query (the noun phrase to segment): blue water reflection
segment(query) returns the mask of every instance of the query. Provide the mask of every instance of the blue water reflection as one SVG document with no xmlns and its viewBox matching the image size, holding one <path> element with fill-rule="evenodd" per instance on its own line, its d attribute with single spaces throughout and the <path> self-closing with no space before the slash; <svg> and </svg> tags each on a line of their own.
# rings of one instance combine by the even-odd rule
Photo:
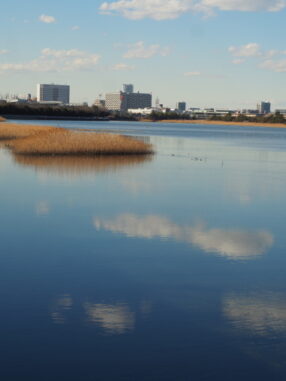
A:
<svg viewBox="0 0 286 381">
<path fill-rule="evenodd" d="M 285 147 L 286 129 L 227 127 L 122 123 L 56 122 L 70 128 L 106 129 L 145 137 L 155 146 L 156 155 L 144 158 L 47 158 L 15 156 L 2 146 L 0 150 L 1 205 L 0 300 L 1 365 L 0 374 L 2 380 L 164 380 L 284 380 L 286 376 L 286 284 L 285 280 L 286 154 Z"/>
</svg>

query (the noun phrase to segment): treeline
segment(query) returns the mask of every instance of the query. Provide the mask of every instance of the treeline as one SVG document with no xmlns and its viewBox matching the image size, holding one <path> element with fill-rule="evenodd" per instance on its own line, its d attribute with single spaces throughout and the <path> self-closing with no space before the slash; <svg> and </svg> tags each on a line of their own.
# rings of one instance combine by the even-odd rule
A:
<svg viewBox="0 0 286 381">
<path fill-rule="evenodd" d="M 181 114 L 174 111 L 161 112 L 159 111 L 151 111 L 153 112 L 149 115 L 145 117 L 153 121 L 166 120 L 187 120 L 194 119 L 188 114 Z"/>
<path fill-rule="evenodd" d="M 6 104 L 0 104 L 0 115 L 7 117 L 19 116 L 28 117 L 35 118 L 39 117 L 39 119 L 44 117 L 59 118 L 103 118 L 109 120 L 137 120 L 134 116 L 127 113 L 121 113 L 114 111 L 110 111 L 106 109 L 100 108 L 96 106 L 68 106 L 59 105 L 55 106 L 51 105 L 31 104 L 26 103 L 22 104 L 4 103 Z"/>
<path fill-rule="evenodd" d="M 222 116 L 216 115 L 211 116 L 206 118 L 206 120 L 216 121 L 235 122 L 246 122 L 269 123 L 282 123 L 286 124 L 286 120 L 280 112 L 274 113 L 276 114 L 249 117 L 244 114 L 239 114 L 238 116 L 234 116 L 230 113 Z M 193 120 L 200 119 L 195 116 L 191 116 L 188 114 L 182 114 L 172 111 L 166 112 L 166 113 L 158 111 L 154 111 L 149 115 L 145 117 L 153 121 L 168 120 Z"/>
<path fill-rule="evenodd" d="M 54 106 L 50 105 L 30 104 L 20 104 L 7 103 L 3 104 L 0 104 L 0 115 L 21 115 L 36 116 L 69 117 L 106 117 L 110 114 L 108 111 L 99 109 L 98 107 L 78 106 Z"/>
<path fill-rule="evenodd" d="M 213 116 L 209 119 L 211 120 L 218 121 L 225 121 L 246 122 L 267 123 L 274 123 L 272 124 L 278 123 L 282 123 L 286 124 L 286 120 L 282 114 L 278 112 L 274 113 L 276 114 L 259 115 L 259 116 L 250 117 L 243 114 L 239 114 L 238 116 L 234 116 L 229 113 L 224 116 Z"/>
</svg>

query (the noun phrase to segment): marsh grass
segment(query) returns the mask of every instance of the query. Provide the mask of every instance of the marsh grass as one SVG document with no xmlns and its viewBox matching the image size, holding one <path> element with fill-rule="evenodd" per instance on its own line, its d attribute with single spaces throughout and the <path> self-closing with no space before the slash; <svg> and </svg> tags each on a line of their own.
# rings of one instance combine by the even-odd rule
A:
<svg viewBox="0 0 286 381">
<path fill-rule="evenodd" d="M 52 156 L 18 155 L 14 154 L 13 156 L 14 160 L 18 165 L 26 167 L 31 167 L 40 172 L 63 175 L 79 175 L 89 173 L 97 173 L 109 171 L 115 171 L 122 168 L 136 166 L 152 160 L 152 155 L 135 155 L 113 156 Z"/>
<path fill-rule="evenodd" d="M 14 123 L 0 123 L 0 140 L 9 140 L 23 138 L 31 136 L 37 134 L 42 133 L 46 133 L 57 130 L 60 130 L 60 128 L 53 127 L 47 126 L 25 125 L 22 125 Z"/>
<path fill-rule="evenodd" d="M 151 145 L 135 138 L 120 135 L 105 133 L 85 132 L 71 131 L 59 128 L 55 128 L 45 133 L 38 133 L 21 139 L 17 139 L 9 143 L 9 147 L 12 148 L 14 153 L 20 155 L 37 155 L 56 156 L 73 155 L 82 156 L 89 155 L 93 156 L 110 155 L 130 155 L 151 154 L 153 151 Z"/>
</svg>

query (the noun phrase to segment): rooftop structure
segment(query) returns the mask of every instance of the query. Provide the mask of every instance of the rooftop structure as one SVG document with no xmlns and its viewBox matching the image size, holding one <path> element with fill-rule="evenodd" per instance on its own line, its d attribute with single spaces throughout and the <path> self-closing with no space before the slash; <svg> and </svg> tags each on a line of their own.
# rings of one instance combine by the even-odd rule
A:
<svg viewBox="0 0 286 381">
<path fill-rule="evenodd" d="M 133 84 L 123 84 L 123 92 L 126 93 L 132 93 L 134 92 L 134 88 Z"/>
</svg>

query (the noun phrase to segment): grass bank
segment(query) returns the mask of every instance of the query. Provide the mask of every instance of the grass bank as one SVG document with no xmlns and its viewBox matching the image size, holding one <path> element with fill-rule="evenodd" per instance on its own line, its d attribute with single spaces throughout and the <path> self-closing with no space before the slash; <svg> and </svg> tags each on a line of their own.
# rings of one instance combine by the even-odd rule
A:
<svg viewBox="0 0 286 381">
<path fill-rule="evenodd" d="M 153 153 L 152 146 L 138 139 L 121 135 L 105 133 L 78 131 L 71 131 L 63 128 L 10 124 L 5 123 L 0 125 L 0 139 L 7 141 L 7 146 L 12 149 L 15 154 L 20 155 L 34 155 L 57 156 L 69 155 L 80 156 L 123 155 L 134 155 L 149 154 Z"/>
<path fill-rule="evenodd" d="M 4 123 L 4 122 L 0 124 L 0 140 L 9 140 L 23 138 L 31 136 L 42 132 L 45 133 L 53 131 L 59 129 L 55 127 L 46 126 L 24 125 L 22 125 L 14 123 Z"/>
</svg>

